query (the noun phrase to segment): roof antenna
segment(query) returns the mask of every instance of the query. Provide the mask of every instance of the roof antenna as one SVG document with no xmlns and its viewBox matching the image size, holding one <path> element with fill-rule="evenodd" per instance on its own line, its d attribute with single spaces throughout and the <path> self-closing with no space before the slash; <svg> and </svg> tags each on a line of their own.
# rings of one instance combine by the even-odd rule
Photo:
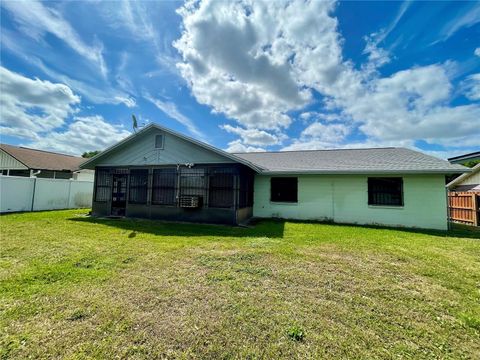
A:
<svg viewBox="0 0 480 360">
<path fill-rule="evenodd" d="M 138 128 L 137 120 L 135 115 L 133 113 L 132 116 L 132 127 L 135 134 Z"/>
</svg>

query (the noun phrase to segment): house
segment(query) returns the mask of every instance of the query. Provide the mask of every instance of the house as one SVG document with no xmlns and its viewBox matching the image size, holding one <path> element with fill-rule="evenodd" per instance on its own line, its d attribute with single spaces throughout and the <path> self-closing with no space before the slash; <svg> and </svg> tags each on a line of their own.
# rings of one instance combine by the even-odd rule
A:
<svg viewBox="0 0 480 360">
<path fill-rule="evenodd" d="M 476 152 L 475 152 L 462 155 L 454 157 L 449 158 L 448 161 L 453 164 L 464 164 L 475 161 L 480 161 L 480 151 Z"/>
<path fill-rule="evenodd" d="M 46 151 L 4 144 L 0 144 L 0 174 L 8 176 L 34 177 L 41 178 L 68 179 L 92 181 L 94 175 L 92 170 L 80 170 L 79 165 L 86 160 L 82 157 L 78 157 Z"/>
<path fill-rule="evenodd" d="M 95 170 L 95 185 L 92 210 L 94 216 L 122 216 L 185 221 L 236 224 L 253 217 L 273 217 L 306 220 L 326 220 L 343 223 L 372 224 L 426 228 L 447 229 L 447 215 L 445 175 L 466 172 L 467 168 L 411 150 L 402 148 L 359 149 L 248 153 L 231 154 L 158 125 L 151 124 L 82 164 L 82 168 Z"/>
<path fill-rule="evenodd" d="M 451 191 L 464 192 L 476 192 L 480 193 L 480 163 L 473 167 L 471 172 L 465 173 L 456 178 L 447 184 L 447 188 Z"/>
</svg>

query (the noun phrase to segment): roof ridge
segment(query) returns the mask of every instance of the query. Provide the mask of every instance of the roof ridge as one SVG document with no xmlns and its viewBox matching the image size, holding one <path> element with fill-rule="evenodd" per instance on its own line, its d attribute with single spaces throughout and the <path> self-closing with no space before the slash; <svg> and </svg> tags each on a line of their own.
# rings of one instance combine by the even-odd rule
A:
<svg viewBox="0 0 480 360">
<path fill-rule="evenodd" d="M 246 154 L 267 153 L 280 153 L 301 152 L 306 152 L 327 151 L 336 151 L 357 150 L 369 150 L 390 149 L 405 149 L 407 148 L 399 147 L 370 147 L 368 148 L 348 148 L 326 149 L 317 149 L 295 150 L 286 150 L 266 151 L 234 152 L 230 153 L 232 154 Z"/>
</svg>

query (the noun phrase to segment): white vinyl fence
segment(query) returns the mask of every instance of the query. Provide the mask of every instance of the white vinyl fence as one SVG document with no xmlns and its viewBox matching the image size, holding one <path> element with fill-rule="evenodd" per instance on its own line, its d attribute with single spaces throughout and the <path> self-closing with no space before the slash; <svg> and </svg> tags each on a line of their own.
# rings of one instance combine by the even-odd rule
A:
<svg viewBox="0 0 480 360">
<path fill-rule="evenodd" d="M 91 207 L 93 190 L 93 181 L 81 181 L 58 179 L 28 178 L 26 177 L 0 176 L 0 213 L 24 211 L 33 211 L 63 209 Z"/>
</svg>

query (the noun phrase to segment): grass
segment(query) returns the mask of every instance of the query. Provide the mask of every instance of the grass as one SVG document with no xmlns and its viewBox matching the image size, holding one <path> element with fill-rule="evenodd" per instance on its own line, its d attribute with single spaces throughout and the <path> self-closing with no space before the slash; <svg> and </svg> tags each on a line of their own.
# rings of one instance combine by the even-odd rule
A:
<svg viewBox="0 0 480 360">
<path fill-rule="evenodd" d="M 0 273 L 0 358 L 60 358 L 75 359 L 98 358 L 196 358 L 217 359 L 300 358 L 480 358 L 480 235 L 464 231 L 451 233 L 410 231 L 325 224 L 265 221 L 250 229 L 219 226 L 179 224 L 134 220 L 102 220 L 85 217 L 86 211 L 75 210 L 4 215 L 0 217 L 1 242 Z"/>
</svg>

